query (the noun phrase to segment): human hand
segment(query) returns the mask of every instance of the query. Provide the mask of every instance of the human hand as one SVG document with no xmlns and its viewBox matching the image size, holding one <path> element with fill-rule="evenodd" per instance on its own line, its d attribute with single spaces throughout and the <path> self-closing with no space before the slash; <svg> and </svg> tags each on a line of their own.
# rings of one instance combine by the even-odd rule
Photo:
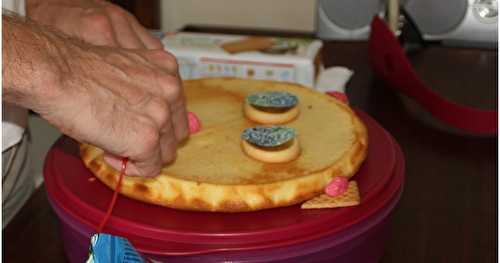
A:
<svg viewBox="0 0 500 263">
<path fill-rule="evenodd" d="M 54 88 L 49 92 L 41 90 L 41 94 L 35 97 L 40 98 L 32 107 L 42 116 L 66 134 L 82 142 L 96 145 L 106 151 L 106 161 L 118 171 L 121 166 L 118 156 L 128 157 L 131 161 L 127 168 L 126 175 L 153 176 L 158 174 L 163 165 L 174 160 L 178 143 L 188 136 L 188 126 L 185 100 L 175 58 L 170 54 L 162 50 L 131 50 L 93 46 L 65 41 L 64 46 L 58 46 L 59 53 L 60 69 L 56 77 L 46 84 Z"/>
<path fill-rule="evenodd" d="M 56 1 L 52 0 L 27 0 L 27 16 L 41 24 L 54 27 L 66 34 L 80 39 L 95 45 L 115 46 L 133 49 L 159 49 L 164 48 L 158 39 L 154 37 L 139 23 L 135 17 L 120 7 L 111 3 L 101 0 L 60 0 Z"/>
<path fill-rule="evenodd" d="M 2 17 L 2 52 L 3 58 L 2 83 L 3 101 L 34 110 L 64 133 L 82 142 L 96 145 L 107 152 L 106 159 L 115 169 L 120 169 L 120 162 L 115 156 L 129 157 L 131 161 L 126 170 L 127 175 L 153 176 L 159 173 L 161 167 L 175 158 L 177 144 L 188 136 L 188 127 L 184 96 L 175 58 L 169 53 L 162 50 L 139 49 L 135 50 L 113 47 L 94 46 L 64 35 L 32 22 L 6 15 Z"/>
</svg>

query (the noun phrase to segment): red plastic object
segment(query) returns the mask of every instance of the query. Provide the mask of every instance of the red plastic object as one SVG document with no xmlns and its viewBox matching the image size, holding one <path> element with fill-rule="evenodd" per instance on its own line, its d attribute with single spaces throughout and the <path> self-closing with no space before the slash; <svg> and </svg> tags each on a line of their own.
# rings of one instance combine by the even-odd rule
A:
<svg viewBox="0 0 500 263">
<path fill-rule="evenodd" d="M 146 258 L 153 259 L 157 262 L 181 263 L 194 262 L 279 262 L 300 263 L 304 262 L 363 263 L 377 263 L 383 255 L 385 240 L 387 236 L 388 217 L 398 202 L 402 193 L 405 168 L 404 158 L 400 148 L 395 142 L 396 154 L 396 166 L 391 180 L 376 199 L 385 200 L 392 195 L 394 189 L 398 189 L 396 194 L 391 197 L 389 201 L 372 216 L 351 227 L 324 237 L 292 245 L 249 250 L 231 251 L 209 251 L 203 254 L 179 255 L 162 255 L 151 253 L 142 253 Z M 61 236 L 65 245 L 65 251 L 70 262 L 79 263 L 87 259 L 89 239 L 93 232 L 91 228 L 86 227 L 76 220 L 63 212 L 52 202 L 51 204 L 61 221 Z"/>
<path fill-rule="evenodd" d="M 143 203 L 122 196 L 118 199 L 112 216 L 108 222 L 107 229 L 110 233 L 128 238 L 140 252 L 158 255 L 188 255 L 220 251 L 237 251 L 270 248 L 291 245 L 316 239 L 341 231 L 370 217 L 390 201 L 401 185 L 401 181 L 393 187 L 389 187 L 396 163 L 395 146 L 391 138 L 378 124 L 365 114 L 357 112 L 367 126 L 370 143 L 367 159 L 353 179 L 358 182 L 362 198 L 361 206 L 329 210 L 302 210 L 298 205 L 254 212 L 233 214 L 180 211 Z M 63 213 L 85 225 L 94 228 L 104 215 L 106 207 L 113 192 L 97 180 L 88 180 L 94 177 L 84 166 L 78 155 L 78 149 L 75 142 L 63 136 L 47 155 L 44 172 L 47 191 L 50 199 Z"/>
<path fill-rule="evenodd" d="M 399 91 L 412 98 L 435 117 L 447 124 L 465 131 L 478 134 L 497 134 L 498 124 L 497 111 L 491 110 L 484 110 L 457 104 L 446 99 L 436 93 L 421 80 L 413 69 L 398 41 L 392 32 L 387 26 L 379 17 L 375 17 L 372 22 L 371 27 L 371 33 L 369 41 L 369 60 L 375 72 L 391 85 L 391 87 Z"/>
</svg>

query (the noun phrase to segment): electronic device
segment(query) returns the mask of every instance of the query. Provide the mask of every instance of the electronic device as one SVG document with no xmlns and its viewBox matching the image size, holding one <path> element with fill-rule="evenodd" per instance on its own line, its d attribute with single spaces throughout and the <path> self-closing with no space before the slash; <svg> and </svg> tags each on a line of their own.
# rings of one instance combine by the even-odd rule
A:
<svg viewBox="0 0 500 263">
<path fill-rule="evenodd" d="M 452 45 L 487 47 L 497 47 L 498 37 L 498 0 L 401 0 L 399 4 L 405 15 L 415 23 L 425 40 L 434 41 L 441 41 L 445 44 Z M 370 24 L 374 16 L 386 17 L 387 1 L 379 0 L 318 0 L 316 22 L 317 36 L 322 39 L 335 40 L 367 40 L 370 32 Z M 400 20 L 404 23 L 404 19 Z"/>
</svg>

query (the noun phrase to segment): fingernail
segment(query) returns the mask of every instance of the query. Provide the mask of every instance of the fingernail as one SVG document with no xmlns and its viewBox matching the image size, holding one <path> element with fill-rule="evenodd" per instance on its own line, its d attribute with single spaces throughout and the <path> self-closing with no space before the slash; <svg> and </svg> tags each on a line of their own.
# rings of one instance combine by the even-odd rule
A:
<svg viewBox="0 0 500 263">
<path fill-rule="evenodd" d="M 120 171 L 121 167 L 121 160 L 117 157 L 113 155 L 106 153 L 104 155 L 104 161 L 116 170 L 119 171 Z"/>
<path fill-rule="evenodd" d="M 129 162 L 126 169 L 126 174 L 130 176 L 141 176 L 141 174 L 139 170 L 136 165 L 132 162 Z"/>
<path fill-rule="evenodd" d="M 105 153 L 104 158 L 105 162 L 107 163 L 116 170 L 116 171 L 121 172 L 122 166 L 122 158 L 120 157 L 115 156 L 111 154 Z M 129 176 L 140 176 L 141 174 L 137 168 L 132 161 L 128 161 L 126 169 L 125 174 Z"/>
</svg>

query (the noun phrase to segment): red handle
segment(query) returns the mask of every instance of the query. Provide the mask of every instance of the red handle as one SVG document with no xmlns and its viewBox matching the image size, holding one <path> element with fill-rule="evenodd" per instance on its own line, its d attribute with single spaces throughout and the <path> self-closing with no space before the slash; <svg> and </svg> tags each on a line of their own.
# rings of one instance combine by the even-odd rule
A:
<svg viewBox="0 0 500 263">
<path fill-rule="evenodd" d="M 468 132 L 479 134 L 497 134 L 498 124 L 497 111 L 491 110 L 484 110 L 457 104 L 446 99 L 436 93 L 431 89 L 419 78 L 406 56 L 397 39 L 382 20 L 378 17 L 374 17 L 371 26 L 371 33 L 369 41 L 369 60 L 375 72 L 380 76 L 393 88 L 412 98 L 425 109 L 438 119 L 449 125 Z"/>
</svg>

